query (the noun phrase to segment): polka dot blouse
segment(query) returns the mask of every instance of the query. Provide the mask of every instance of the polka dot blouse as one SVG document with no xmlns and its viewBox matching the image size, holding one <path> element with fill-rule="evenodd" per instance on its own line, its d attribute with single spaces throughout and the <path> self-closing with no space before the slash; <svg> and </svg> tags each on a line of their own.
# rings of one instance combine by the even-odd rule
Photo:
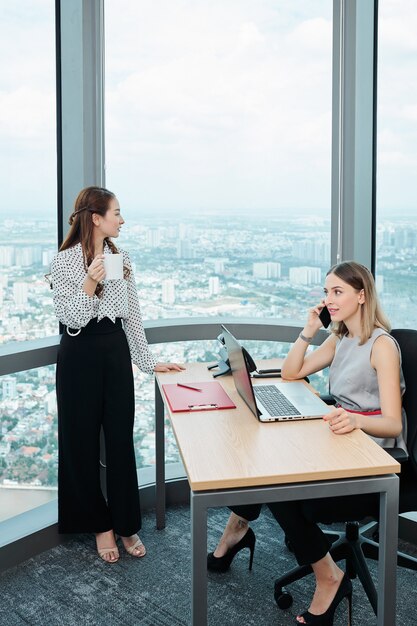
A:
<svg viewBox="0 0 417 626">
<path fill-rule="evenodd" d="M 99 321 L 106 316 L 114 322 L 117 316 L 121 318 L 128 342 L 132 361 L 144 372 L 151 373 L 157 362 L 151 353 L 146 339 L 134 276 L 128 252 L 120 250 L 123 255 L 123 265 L 131 271 L 128 279 L 105 281 L 103 290 L 99 299 L 95 294 L 91 298 L 83 289 L 83 285 L 86 275 L 83 259 L 81 243 L 72 247 L 58 253 L 51 263 L 52 285 L 54 294 L 53 298 L 56 316 L 62 323 L 72 329 L 80 329 L 87 325 L 92 318 L 97 317 Z M 109 247 L 105 244 L 104 253 L 111 253 Z"/>
</svg>

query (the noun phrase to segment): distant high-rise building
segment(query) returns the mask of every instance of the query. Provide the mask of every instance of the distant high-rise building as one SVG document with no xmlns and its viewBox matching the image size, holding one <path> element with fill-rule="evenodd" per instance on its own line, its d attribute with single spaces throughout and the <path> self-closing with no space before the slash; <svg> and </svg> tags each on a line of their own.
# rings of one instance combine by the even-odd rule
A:
<svg viewBox="0 0 417 626">
<path fill-rule="evenodd" d="M 417 235 L 416 231 L 410 228 L 401 227 L 395 229 L 394 234 L 394 246 L 396 250 L 411 249 L 415 248 L 417 240 Z"/>
<path fill-rule="evenodd" d="M 162 281 L 162 303 L 170 305 L 175 303 L 175 279 L 166 279 Z"/>
<path fill-rule="evenodd" d="M 30 246 L 18 247 L 18 245 L 15 249 L 15 263 L 17 266 L 28 267 L 42 262 L 42 248 L 39 246 Z"/>
<path fill-rule="evenodd" d="M 394 245 L 394 234 L 392 228 L 386 227 L 385 227 L 382 233 L 382 244 L 386 247 L 390 247 Z"/>
<path fill-rule="evenodd" d="M 177 258 L 190 259 L 195 257 L 194 250 L 191 243 L 188 239 L 181 239 L 177 241 Z"/>
<path fill-rule="evenodd" d="M 147 242 L 148 246 L 152 248 L 156 248 L 160 246 L 161 244 L 161 233 L 159 228 L 150 228 L 147 232 Z"/>
<path fill-rule="evenodd" d="M 214 272 L 217 274 L 222 274 L 224 273 L 225 265 L 224 259 L 216 259 L 214 263 Z"/>
<path fill-rule="evenodd" d="M 26 305 L 28 300 L 28 284 L 24 282 L 15 282 L 13 285 L 13 294 L 14 300 L 16 305 Z"/>
<path fill-rule="evenodd" d="M 330 264 L 330 241 L 327 240 L 305 239 L 295 241 L 292 245 L 292 256 L 295 258 L 316 263 L 325 264 Z"/>
<path fill-rule="evenodd" d="M 375 278 L 376 289 L 378 293 L 378 294 L 382 294 L 384 290 L 384 276 L 381 274 L 377 274 Z"/>
<path fill-rule="evenodd" d="M 289 279 L 292 284 L 311 285 L 321 284 L 321 269 L 317 267 L 312 267 L 304 266 L 302 267 L 293 267 L 289 269 Z"/>
<path fill-rule="evenodd" d="M 218 295 L 220 291 L 220 284 L 219 277 L 217 276 L 213 276 L 209 277 L 209 296 Z"/>
<path fill-rule="evenodd" d="M 57 409 L 56 406 L 56 392 L 54 391 L 52 392 L 48 392 L 45 397 L 45 413 L 50 415 L 51 414 L 55 414 Z"/>
<path fill-rule="evenodd" d="M 13 399 L 17 398 L 16 378 L 12 376 L 2 376 L 2 400 Z"/>
<path fill-rule="evenodd" d="M 15 263 L 15 248 L 12 246 L 0 246 L 0 266 L 5 267 L 12 267 Z"/>
<path fill-rule="evenodd" d="M 279 278 L 281 275 L 281 267 L 280 263 L 274 262 L 258 262 L 253 264 L 253 276 L 257 278 L 264 279 L 270 279 Z"/>
<path fill-rule="evenodd" d="M 184 223 L 180 223 L 178 226 L 178 233 L 179 239 L 187 239 L 190 233 L 190 229 L 191 229 L 190 225 Z"/>
<path fill-rule="evenodd" d="M 45 267 L 49 267 L 56 253 L 56 250 L 52 248 L 48 248 L 50 249 L 43 249 L 42 252 L 42 265 Z"/>
</svg>

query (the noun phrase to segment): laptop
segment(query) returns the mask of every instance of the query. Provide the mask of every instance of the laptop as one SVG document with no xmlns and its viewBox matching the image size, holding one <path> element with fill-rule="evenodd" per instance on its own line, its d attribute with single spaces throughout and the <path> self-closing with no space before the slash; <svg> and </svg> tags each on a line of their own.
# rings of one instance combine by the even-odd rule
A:
<svg viewBox="0 0 417 626">
<path fill-rule="evenodd" d="M 315 394 L 302 382 L 262 384 L 252 385 L 250 373 L 240 344 L 225 326 L 221 325 L 234 382 L 238 393 L 255 416 L 262 422 L 284 421 L 321 418 L 325 414 L 333 410 Z"/>
</svg>

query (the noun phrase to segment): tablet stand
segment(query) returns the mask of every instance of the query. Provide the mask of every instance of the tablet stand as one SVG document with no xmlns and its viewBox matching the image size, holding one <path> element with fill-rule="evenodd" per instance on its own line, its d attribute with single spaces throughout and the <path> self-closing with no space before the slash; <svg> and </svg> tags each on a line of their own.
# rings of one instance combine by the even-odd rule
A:
<svg viewBox="0 0 417 626">
<path fill-rule="evenodd" d="M 214 378 L 227 374 L 231 373 L 230 363 L 229 362 L 227 350 L 224 344 L 225 344 L 223 334 L 221 334 L 216 338 L 221 343 L 221 347 L 219 351 L 219 359 L 218 363 L 214 365 L 208 366 L 208 370 L 211 370 L 218 367 L 218 372 L 212 374 Z M 247 364 L 250 372 L 256 371 L 257 367 L 251 356 L 246 349 L 242 347 L 243 354 Z"/>
<path fill-rule="evenodd" d="M 219 361 L 214 365 L 208 366 L 208 370 L 211 370 L 218 367 L 218 371 L 212 374 L 214 378 L 227 374 L 231 373 L 231 370 L 226 349 L 223 344 L 219 352 Z M 219 341 L 222 342 L 222 334 L 218 338 Z"/>
</svg>

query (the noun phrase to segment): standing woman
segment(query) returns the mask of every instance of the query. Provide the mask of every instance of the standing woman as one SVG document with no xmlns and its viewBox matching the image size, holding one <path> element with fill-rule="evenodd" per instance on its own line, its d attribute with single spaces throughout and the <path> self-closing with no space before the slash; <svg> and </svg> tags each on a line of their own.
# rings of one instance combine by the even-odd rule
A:
<svg viewBox="0 0 417 626">
<path fill-rule="evenodd" d="M 134 388 L 132 361 L 144 372 L 182 370 L 182 365 L 155 362 L 146 340 L 131 262 L 127 253 L 117 249 L 111 239 L 118 236 L 124 222 L 117 199 L 111 191 L 97 187 L 88 187 L 79 192 L 70 221 L 71 228 L 51 266 L 55 311 L 59 320 L 66 327 L 61 340 L 56 369 L 59 449 L 58 486 L 59 533 L 95 533 L 98 553 L 105 562 L 114 563 L 119 557 L 115 534 L 119 535 L 127 552 L 136 557 L 143 557 L 147 551 L 137 534 L 141 527 L 141 517 L 133 440 L 134 410 Z M 123 279 L 105 281 L 104 255 L 123 253 Z M 99 463 L 101 426 L 104 433 L 106 456 L 107 502 L 101 491 Z"/>
</svg>

